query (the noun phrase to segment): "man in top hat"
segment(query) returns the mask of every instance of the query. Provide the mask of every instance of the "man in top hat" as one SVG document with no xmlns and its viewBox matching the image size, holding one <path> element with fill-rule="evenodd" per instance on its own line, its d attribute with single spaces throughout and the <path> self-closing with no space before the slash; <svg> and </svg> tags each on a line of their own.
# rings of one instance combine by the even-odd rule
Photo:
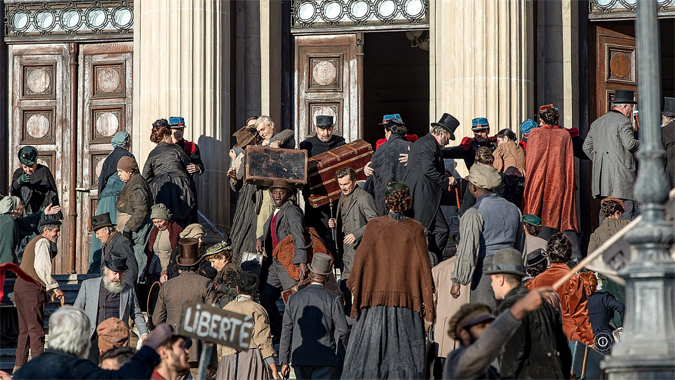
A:
<svg viewBox="0 0 675 380">
<path fill-rule="evenodd" d="M 521 326 L 521 321 L 529 313 L 539 308 L 544 302 L 543 293 L 553 289 L 549 288 L 535 289 L 514 304 L 505 312 L 495 319 L 489 306 L 481 303 L 472 303 L 463 305 L 460 309 L 451 319 L 449 323 L 448 333 L 451 338 L 460 342 L 460 347 L 451 352 L 447 357 L 444 375 L 444 379 L 500 379 L 499 369 L 493 366 L 495 360 L 501 353 L 510 336 Z"/>
<path fill-rule="evenodd" d="M 474 133 L 474 137 L 464 137 L 459 146 L 443 149 L 442 153 L 444 158 L 457 159 L 463 159 L 468 169 L 470 169 L 474 163 L 476 150 L 482 146 L 488 147 L 493 152 L 497 147 L 494 140 L 488 136 L 490 128 L 487 118 L 483 117 L 479 117 L 472 120 L 472 132 Z"/>
<path fill-rule="evenodd" d="M 553 306 L 545 301 L 540 308 L 531 312 L 522 319 L 522 324 L 509 339 L 499 359 L 499 370 L 501 378 L 530 379 L 568 379 L 571 368 L 571 355 L 560 315 Z M 491 276 L 491 285 L 496 298 L 501 301 L 497 310 L 497 315 L 503 314 L 517 302 L 522 299 L 528 294 L 528 290 L 522 285 L 522 280 L 526 275 L 521 252 L 511 248 L 504 248 L 495 253 L 492 266 L 484 273 Z"/>
<path fill-rule="evenodd" d="M 49 299 L 48 292 L 53 292 L 59 300 L 64 298 L 64 294 L 59 285 L 52 276 L 52 259 L 56 256 L 56 252 L 53 248 L 58 240 L 60 232 L 61 221 L 53 217 L 44 218 L 37 227 L 41 234 L 34 238 L 26 245 L 21 266 L 22 271 L 30 277 L 32 281 L 27 281 L 20 277 L 16 280 L 14 287 L 15 302 L 19 321 L 19 332 L 14 371 L 26 363 L 28 355 L 29 344 L 32 358 L 39 356 L 43 352 L 45 339 L 44 328 L 44 310 Z"/>
<path fill-rule="evenodd" d="M 515 248 L 522 254 L 524 248 L 525 236 L 521 219 L 521 212 L 515 205 L 496 194 L 494 190 L 501 182 L 501 177 L 494 167 L 485 165 L 473 165 L 468 176 L 468 189 L 476 199 L 476 204 L 465 213 L 460 220 L 459 232 L 461 237 L 457 252 L 457 258 L 456 265 L 451 277 L 453 282 L 451 293 L 456 299 L 460 294 L 460 285 L 467 285 L 471 282 L 471 302 L 477 302 L 486 304 L 495 309 L 497 304 L 494 294 L 490 285 L 490 278 L 483 272 L 492 266 L 492 261 L 496 252 L 503 248 Z"/>
<path fill-rule="evenodd" d="M 208 278 L 198 275 L 197 270 L 203 257 L 199 255 L 198 240 L 193 238 L 184 238 L 179 241 L 180 254 L 176 261 L 178 265 L 179 273 L 178 277 L 170 279 L 164 283 L 159 292 L 154 314 L 152 316 L 153 324 L 158 325 L 165 322 L 176 330 L 181 317 L 183 301 L 191 301 L 204 303 L 210 305 L 217 302 L 217 297 L 211 282 Z M 193 377 L 196 378 L 201 344 L 193 344 L 190 349 L 189 362 Z"/>
<path fill-rule="evenodd" d="M 446 176 L 446 170 L 441 152 L 442 148 L 455 138 L 454 132 L 460 124 L 458 120 L 449 114 L 445 113 L 438 123 L 431 123 L 431 132 L 420 138 L 411 146 L 406 170 L 403 180 L 409 187 L 413 200 L 413 218 L 421 223 L 428 230 L 429 244 L 429 250 L 435 254 L 440 262 L 443 257 L 443 251 L 447 243 L 449 232 L 449 228 L 440 207 L 440 203 L 443 190 L 457 183 L 455 178 Z"/>
<path fill-rule="evenodd" d="M 293 265 L 298 267 L 301 278 L 305 278 L 308 274 L 306 244 L 304 233 L 304 225 L 302 211 L 296 206 L 288 201 L 293 190 L 286 179 L 277 179 L 269 189 L 274 206 L 274 210 L 263 226 L 263 235 L 256 242 L 256 250 L 265 254 L 267 258 L 267 262 L 271 261 L 266 279 L 261 288 L 260 300 L 270 316 L 270 324 L 273 337 L 280 337 L 281 329 L 281 319 L 276 303 L 283 291 L 298 283 L 288 275 L 289 273 L 279 260 L 271 260 L 273 252 L 279 242 L 291 235 L 294 242 Z"/>
<path fill-rule="evenodd" d="M 346 350 L 349 330 L 344 313 L 341 299 L 324 287 L 327 280 L 332 271 L 331 257 L 323 253 L 315 253 L 312 258 L 312 262 L 309 266 L 311 283 L 305 288 L 292 295 L 287 302 L 283 320 L 283 327 L 279 352 L 279 361 L 282 366 L 281 373 L 286 378 L 290 372 L 290 366 L 292 363 L 297 379 L 334 379 L 336 375 L 337 348 L 336 333 Z"/>
<path fill-rule="evenodd" d="M 204 167 L 199 148 L 196 143 L 188 141 L 184 139 L 184 128 L 186 127 L 184 118 L 180 116 L 172 116 L 169 120 L 169 127 L 172 132 L 172 143 L 178 145 L 185 153 L 188 158 L 190 163 L 185 169 L 191 174 L 200 174 L 204 172 Z"/>
<path fill-rule="evenodd" d="M 633 192 L 637 170 L 635 152 L 640 148 L 640 141 L 636 140 L 631 121 L 634 107 L 637 103 L 634 99 L 634 92 L 627 90 L 616 90 L 612 110 L 599 118 L 592 123 L 582 149 L 593 162 L 592 194 L 594 198 L 615 197 L 621 199 L 626 207 L 621 219 L 632 219 L 637 215 Z"/>
<path fill-rule="evenodd" d="M 84 310 L 90 321 L 90 330 L 89 335 L 92 343 L 90 347 L 88 358 L 98 364 L 99 358 L 98 336 L 96 330 L 97 326 L 110 318 L 118 318 L 126 324 L 132 318 L 143 340 L 147 337 L 148 331 L 145 320 L 142 314 L 134 286 L 124 281 L 128 270 L 127 259 L 124 255 L 114 252 L 106 256 L 102 277 L 85 280 L 81 285 L 75 302 L 73 306 Z"/>
<path fill-rule="evenodd" d="M 662 142 L 663 146 L 666 151 L 666 174 L 668 178 L 671 189 L 675 187 L 675 98 L 671 97 L 664 97 L 664 105 L 662 115 L 662 127 L 661 131 L 662 135 Z"/>
<path fill-rule="evenodd" d="M 126 264 L 129 269 L 124 275 L 125 282 L 133 288 L 136 283 L 138 275 L 138 264 L 134 252 L 132 242 L 125 236 L 116 230 L 110 219 L 109 213 L 105 213 L 100 215 L 92 216 L 91 221 L 92 229 L 98 239 L 103 243 L 101 260 L 102 266 L 108 256 L 113 253 L 117 253 L 126 258 Z"/>
</svg>

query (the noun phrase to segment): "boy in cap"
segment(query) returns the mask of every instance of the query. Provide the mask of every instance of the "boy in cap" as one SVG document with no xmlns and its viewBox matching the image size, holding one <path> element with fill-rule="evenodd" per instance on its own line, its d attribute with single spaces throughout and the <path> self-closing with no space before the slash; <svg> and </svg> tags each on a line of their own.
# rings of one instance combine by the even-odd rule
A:
<svg viewBox="0 0 675 380">
<path fill-rule="evenodd" d="M 470 169 L 474 163 L 475 155 L 477 149 L 482 146 L 488 147 L 493 152 L 497 147 L 495 143 L 497 137 L 491 138 L 489 136 L 490 126 L 486 117 L 477 117 L 472 120 L 472 132 L 474 133 L 474 137 L 464 137 L 459 146 L 448 148 L 442 150 L 443 158 L 456 159 L 463 159 L 468 169 Z"/>
</svg>

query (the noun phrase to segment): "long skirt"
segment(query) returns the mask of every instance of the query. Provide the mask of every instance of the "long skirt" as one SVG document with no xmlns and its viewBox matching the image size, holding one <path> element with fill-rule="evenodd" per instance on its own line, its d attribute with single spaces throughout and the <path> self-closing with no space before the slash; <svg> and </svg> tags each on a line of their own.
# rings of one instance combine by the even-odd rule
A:
<svg viewBox="0 0 675 380">
<path fill-rule="evenodd" d="M 216 379 L 219 380 L 247 380 L 252 379 L 267 380 L 271 378 L 269 369 L 267 365 L 264 361 L 260 350 L 256 348 L 250 348 L 249 350 L 240 352 L 234 354 L 223 356 L 219 364 Z"/>
<path fill-rule="evenodd" d="M 148 184 L 151 190 L 155 204 L 162 203 L 173 213 L 172 219 L 184 228 L 187 222 L 192 216 L 197 205 L 196 195 L 190 178 L 184 175 L 177 173 L 166 172 L 166 173 L 157 174 L 155 178 Z"/>
<path fill-rule="evenodd" d="M 230 232 L 230 238 L 232 243 L 233 255 L 233 262 L 238 265 L 241 265 L 242 256 L 244 252 L 255 252 L 256 229 L 255 222 L 256 218 L 255 209 L 256 185 L 244 184 L 238 193 L 237 205 Z"/>
<path fill-rule="evenodd" d="M 103 191 L 98 196 L 98 201 L 95 215 L 100 215 L 105 213 L 109 213 L 111 221 L 113 225 L 117 225 L 117 213 L 116 204 L 118 196 L 124 186 L 124 182 L 119 177 L 117 173 L 115 173 L 109 178 Z M 102 242 L 97 238 L 95 234 L 92 234 L 89 255 L 89 274 L 99 274 L 101 269 L 102 251 Z"/>
<path fill-rule="evenodd" d="M 359 314 L 350 336 L 341 379 L 423 379 L 425 374 L 425 339 L 424 322 L 420 314 L 410 309 L 397 307 L 376 306 L 362 309 Z"/>
</svg>

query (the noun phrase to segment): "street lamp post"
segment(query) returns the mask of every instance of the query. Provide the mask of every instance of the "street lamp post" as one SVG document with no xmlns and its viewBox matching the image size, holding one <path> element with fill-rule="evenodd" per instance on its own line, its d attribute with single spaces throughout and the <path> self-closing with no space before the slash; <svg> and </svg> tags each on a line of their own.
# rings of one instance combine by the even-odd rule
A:
<svg viewBox="0 0 675 380">
<path fill-rule="evenodd" d="M 611 380 L 636 379 L 675 379 L 675 263 L 669 255 L 669 249 L 675 241 L 675 231 L 665 218 L 665 205 L 668 199 L 669 189 L 665 173 L 665 152 L 661 146 L 660 117 L 660 70 L 659 35 L 656 0 L 639 0 L 637 4 L 637 19 L 636 24 L 638 64 L 638 86 L 641 128 L 641 146 L 637 154 L 640 165 L 634 192 L 636 198 L 642 205 L 642 221 L 627 235 L 627 239 L 638 253 L 620 274 L 626 281 L 626 310 L 623 335 L 620 342 L 615 345 L 611 356 L 604 361 L 603 365 Z"/>
</svg>

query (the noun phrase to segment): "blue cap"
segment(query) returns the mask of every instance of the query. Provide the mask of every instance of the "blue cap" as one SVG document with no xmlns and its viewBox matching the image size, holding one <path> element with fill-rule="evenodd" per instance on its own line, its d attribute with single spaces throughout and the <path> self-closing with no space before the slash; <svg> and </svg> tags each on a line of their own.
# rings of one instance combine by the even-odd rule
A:
<svg viewBox="0 0 675 380">
<path fill-rule="evenodd" d="M 179 117 L 172 116 L 169 120 L 169 127 L 172 129 L 181 128 L 185 128 L 185 122 L 183 117 Z"/>
<path fill-rule="evenodd" d="M 489 125 L 488 121 L 486 117 L 477 117 L 479 118 L 474 118 L 472 121 L 472 131 L 479 131 L 489 129 Z"/>
<path fill-rule="evenodd" d="M 380 125 L 386 125 L 389 120 L 398 120 L 402 122 L 402 120 L 400 114 L 388 114 L 383 116 L 383 120 L 381 124 L 380 122 Z"/>
<path fill-rule="evenodd" d="M 520 130 L 524 135 L 528 135 L 532 129 L 536 128 L 537 126 L 536 122 L 534 120 L 530 119 L 525 119 L 520 125 Z"/>
</svg>

